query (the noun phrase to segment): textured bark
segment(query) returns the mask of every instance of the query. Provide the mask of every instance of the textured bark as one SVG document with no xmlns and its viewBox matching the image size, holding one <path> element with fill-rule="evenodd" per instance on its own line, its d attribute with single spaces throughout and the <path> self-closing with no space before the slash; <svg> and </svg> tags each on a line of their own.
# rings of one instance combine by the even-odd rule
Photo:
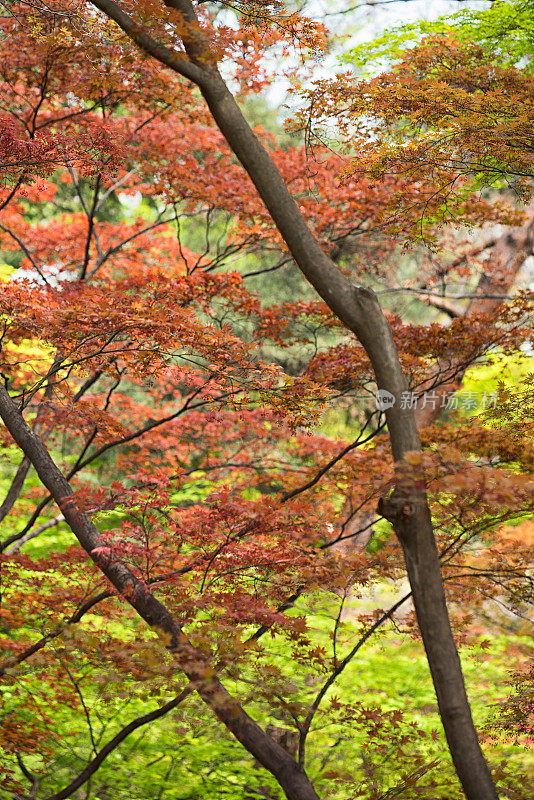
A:
<svg viewBox="0 0 534 800">
<path fill-rule="evenodd" d="M 22 459 L 4 500 L 0 506 L 0 523 L 8 515 L 20 496 L 31 465 L 30 461 L 25 454 Z M 36 433 L 40 433 L 45 408 L 53 393 L 54 385 L 54 379 L 61 362 L 61 355 L 57 353 L 49 372 L 42 401 L 39 404 L 35 418 L 33 422 L 33 428 Z"/>
<path fill-rule="evenodd" d="M 432 523 L 426 499 L 418 492 L 404 489 L 395 491 L 391 497 L 380 500 L 379 512 L 391 522 L 403 549 L 416 613 L 436 693 L 440 715 L 455 768 L 460 779 L 466 796 L 470 800 L 492 800 L 498 796 L 488 767 L 483 756 L 473 722 L 465 689 L 460 662 L 449 622 L 444 591 L 440 572 L 438 581 L 439 557 L 433 533 Z"/>
<path fill-rule="evenodd" d="M 31 464 L 28 458 L 24 456 L 21 461 L 8 491 L 4 500 L 0 506 L 0 521 L 2 521 L 10 512 L 21 492 Z"/>
</svg>

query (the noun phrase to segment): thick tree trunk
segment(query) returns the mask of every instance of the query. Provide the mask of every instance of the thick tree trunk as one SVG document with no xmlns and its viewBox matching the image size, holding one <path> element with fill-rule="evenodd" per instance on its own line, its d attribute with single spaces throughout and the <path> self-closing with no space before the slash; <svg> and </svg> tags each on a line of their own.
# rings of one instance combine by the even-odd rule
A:
<svg viewBox="0 0 534 800">
<path fill-rule="evenodd" d="M 374 370 L 378 388 L 388 390 L 398 401 L 386 413 L 394 460 L 399 463 L 411 452 L 421 450 L 414 411 L 401 408 L 400 397 L 407 387 L 389 325 L 382 312 L 375 294 L 371 290 L 352 286 L 329 259 L 312 236 L 275 166 L 245 121 L 233 98 L 221 80 L 215 80 L 215 87 L 202 90 L 216 122 L 253 181 L 301 270 L 332 310 L 358 338 L 366 350 Z M 402 545 L 417 617 L 435 688 L 442 721 L 454 764 L 468 800 L 494 800 L 498 795 L 480 747 L 466 692 L 460 663 L 448 617 L 439 558 L 425 493 L 405 485 L 395 496 L 383 502 L 381 512 L 393 522 L 395 531 Z"/>
</svg>

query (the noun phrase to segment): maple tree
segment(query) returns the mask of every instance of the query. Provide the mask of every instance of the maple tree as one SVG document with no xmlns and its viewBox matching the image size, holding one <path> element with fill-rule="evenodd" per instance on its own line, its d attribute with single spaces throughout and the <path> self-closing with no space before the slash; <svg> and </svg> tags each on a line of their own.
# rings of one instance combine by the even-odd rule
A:
<svg viewBox="0 0 534 800">
<path fill-rule="evenodd" d="M 400 72 L 356 85 L 353 80 L 321 84 L 321 115 L 335 113 L 340 132 L 351 132 L 369 97 L 380 120 L 377 153 L 368 142 L 357 162 L 318 148 L 311 170 L 306 146 L 279 147 L 272 135 L 249 127 L 216 67 L 224 61 L 244 100 L 270 80 L 261 57 L 269 47 L 317 52 L 327 47 L 325 28 L 276 4 L 239 4 L 234 26 L 214 7 L 179 0 L 166 4 L 97 2 L 13 6 L 2 20 L 4 113 L 1 121 L 2 187 L 0 247 L 13 269 L 2 287 L 3 336 L 0 399 L 4 446 L 11 455 L 13 439 L 22 452 L 0 512 L 11 524 L 3 542 L 3 636 L 8 655 L 1 667 L 8 689 L 0 740 L 9 759 L 2 777 L 6 791 L 21 795 L 20 773 L 37 793 L 43 761 L 54 751 L 54 713 L 70 702 L 88 722 L 93 754 L 84 768 L 50 796 L 57 800 L 75 793 L 129 734 L 180 707 L 194 692 L 292 799 L 318 797 L 306 766 L 308 740 L 328 697 L 328 715 L 340 726 L 359 725 L 380 750 L 394 749 L 394 776 L 384 791 L 453 793 L 452 783 L 439 790 L 416 744 L 422 734 L 396 713 L 327 694 L 368 639 L 412 596 L 452 757 L 467 798 L 497 796 L 474 729 L 445 603 L 442 570 L 459 631 L 470 632 L 462 608 L 492 596 L 518 606 L 529 601 L 529 523 L 517 526 L 531 505 L 529 477 L 533 453 L 526 413 L 533 400 L 529 378 L 518 393 L 502 387 L 499 407 L 477 419 L 432 426 L 442 400 L 482 355 L 521 355 L 532 334 L 525 294 L 504 305 L 492 296 L 506 294 L 531 246 L 531 222 L 503 200 L 475 192 L 486 173 L 529 175 L 529 147 L 505 138 L 512 126 L 501 126 L 488 163 L 473 149 L 486 138 L 469 136 L 471 114 L 511 114 L 505 90 L 482 83 L 499 66 L 479 65 L 481 51 L 435 39 L 401 63 Z M 351 281 L 388 279 L 398 250 L 425 213 L 437 241 L 445 199 L 439 190 L 465 174 L 458 194 L 446 199 L 464 225 L 503 221 L 515 226 L 500 239 L 437 270 L 435 254 L 419 254 L 427 279 L 419 294 L 447 312 L 447 302 L 432 291 L 446 270 L 450 282 L 485 271 L 467 309 L 451 313 L 451 325 L 422 325 L 383 314 L 374 292 Z M 340 656 L 343 602 L 333 628 L 333 656 L 304 623 L 317 590 L 357 597 L 379 581 L 400 579 L 407 568 L 411 591 L 371 618 L 361 613 L 362 635 Z M 82 679 L 86 671 L 111 707 L 128 691 L 173 698 L 127 725 L 98 750 Z M 326 403 L 335 408 L 376 386 L 399 400 L 383 413 L 373 409 L 351 444 L 312 428 Z M 273 306 L 248 288 L 244 275 L 280 268 L 293 259 L 324 301 L 303 297 Z M 442 122 L 456 101 L 468 117 L 444 150 L 423 163 L 411 116 L 427 127 Z M 314 674 L 315 696 L 289 684 L 265 634 L 285 643 L 295 662 Z M 398 536 L 368 550 L 361 537 L 376 521 L 376 505 Z M 411 122 L 409 160 L 392 161 L 395 143 L 383 120 L 396 132 L 399 119 Z M 284 720 L 286 728 L 266 728 L 246 713 L 253 697 Z M 379 797 L 373 787 L 324 770 L 324 779 L 362 796 Z M 501 68 L 502 85 L 528 94 L 531 78 L 513 67 Z M 65 522 L 75 537 L 33 552 L 29 550 Z M 424 407 L 400 399 L 435 388 L 438 401 Z M 437 67 L 453 55 L 460 71 L 447 83 Z M 304 370 L 282 369 L 291 349 L 303 354 Z M 419 106 L 414 107 L 414 71 L 423 74 Z M 514 137 L 524 136 L 524 118 L 514 121 Z M 472 158 L 450 163 L 457 146 Z M 347 127 L 341 98 L 350 98 Z M 479 84 L 465 88 L 465 71 Z"/>
</svg>

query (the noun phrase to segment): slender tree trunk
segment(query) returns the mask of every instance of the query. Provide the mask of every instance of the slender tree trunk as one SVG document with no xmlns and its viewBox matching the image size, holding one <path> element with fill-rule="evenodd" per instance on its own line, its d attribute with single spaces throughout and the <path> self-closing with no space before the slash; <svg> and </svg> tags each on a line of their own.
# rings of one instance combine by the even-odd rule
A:
<svg viewBox="0 0 534 800">
<path fill-rule="evenodd" d="M 144 621 L 165 635 L 169 642 L 169 650 L 175 655 L 178 665 L 206 704 L 235 737 L 276 779 L 289 800 L 320 800 L 305 772 L 277 741 L 273 740 L 243 709 L 221 682 L 206 657 L 191 644 L 169 611 L 131 571 L 112 552 L 104 556 L 93 552 L 101 544 L 99 532 L 87 514 L 78 509 L 71 487 L 51 457 L 43 441 L 28 425 L 4 386 L 0 384 L 0 416 L 12 437 L 33 465 L 40 479 L 61 509 L 66 521 L 83 548 L 95 562 L 121 596 L 126 599 Z"/>
<path fill-rule="evenodd" d="M 441 578 L 439 556 L 434 538 L 430 514 L 426 500 L 415 491 L 406 488 L 379 502 L 379 511 L 390 521 L 403 548 L 407 570 L 417 617 L 436 693 L 440 715 L 455 768 L 460 779 L 466 796 L 470 800 L 488 800 L 498 797 L 491 775 L 482 753 L 472 718 L 464 684 L 460 662 L 449 621 L 443 585 Z"/>
<path fill-rule="evenodd" d="M 398 401 L 386 413 L 394 459 L 399 464 L 409 453 L 421 451 L 414 410 L 401 408 L 400 397 L 407 386 L 391 331 L 373 291 L 362 287 L 355 287 L 343 276 L 322 250 L 309 230 L 275 166 L 247 124 L 222 79 L 215 79 L 213 88 L 201 88 L 214 118 L 232 148 L 252 179 L 301 270 L 332 310 L 358 338 L 366 350 L 374 371 L 378 388 L 388 390 Z M 496 800 L 497 792 L 479 743 L 466 692 L 460 662 L 450 626 L 441 573 L 441 568 L 426 496 L 413 485 L 398 488 L 392 497 L 382 502 L 381 513 L 391 520 L 403 549 L 417 617 L 435 688 L 441 717 L 454 764 L 468 800 Z"/>
<path fill-rule="evenodd" d="M 30 468 L 31 462 L 25 454 L 19 465 L 10 487 L 3 502 L 0 506 L 0 523 L 8 515 L 20 496 Z M 48 374 L 48 379 L 45 387 L 43 399 L 39 404 L 35 418 L 33 422 L 33 429 L 36 433 L 40 432 L 42 420 L 46 405 L 52 396 L 54 388 L 55 377 L 58 369 L 61 364 L 62 356 L 57 352 Z"/>
</svg>

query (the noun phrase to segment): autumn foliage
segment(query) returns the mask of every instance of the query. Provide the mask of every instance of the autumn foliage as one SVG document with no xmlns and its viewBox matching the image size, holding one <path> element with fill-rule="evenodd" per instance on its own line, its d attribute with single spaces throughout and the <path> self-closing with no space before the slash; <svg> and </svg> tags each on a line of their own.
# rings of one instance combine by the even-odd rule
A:
<svg viewBox="0 0 534 800">
<path fill-rule="evenodd" d="M 435 392 L 432 418 L 421 432 L 424 448 L 395 473 L 368 354 L 295 274 L 286 245 L 194 87 L 149 58 L 90 4 L 65 1 L 52 11 L 43 5 L 12 4 L 2 19 L 0 150 L 1 374 L 9 393 L 75 491 L 74 500 L 101 532 L 89 556 L 66 528 L 62 504 L 55 504 L 4 426 L 0 431 L 3 454 L 1 675 L 5 681 L 0 715 L 1 785 L 9 798 L 36 787 L 45 798 L 74 781 L 81 765 L 64 761 L 69 727 L 90 742 L 82 769 L 98 754 L 91 726 L 100 712 L 134 696 L 146 713 L 184 692 L 194 729 L 201 714 L 165 636 L 143 624 L 100 567 L 120 562 L 168 609 L 205 665 L 257 716 L 299 736 L 302 765 L 308 752 L 325 797 L 413 797 L 460 797 L 454 775 L 442 777 L 444 748 L 391 704 L 337 696 L 335 682 L 368 640 L 392 623 L 417 637 L 400 546 L 376 506 L 398 481 L 415 481 L 429 493 L 446 589 L 458 640 L 468 646 L 508 625 L 522 635 L 532 600 L 532 378 L 529 371 L 533 316 L 528 292 L 512 290 L 521 263 L 500 262 L 494 223 L 509 224 L 512 237 L 532 223 L 526 200 L 532 180 L 532 76 L 518 68 L 492 65 L 477 44 L 465 46 L 452 39 L 433 38 L 401 59 L 396 69 L 364 82 L 344 74 L 313 87 L 313 106 L 292 122 L 294 130 L 309 122 L 306 142 L 296 136 L 283 146 L 263 126 L 256 129 L 322 247 L 355 283 L 371 275 L 375 288 L 393 298 L 400 285 L 422 299 L 414 306 L 392 302 L 387 313 L 415 406 Z M 199 29 L 213 38 L 213 62 L 230 61 L 244 106 L 272 81 L 264 54 L 302 51 L 301 75 L 329 45 L 325 27 L 272 3 L 238 3 L 235 25 L 225 24 L 212 4 L 199 4 Z M 514 689 L 498 699 L 504 712 L 487 735 L 490 760 L 499 740 L 532 743 L 531 705 L 520 711 L 518 697 L 530 696 L 531 677 L 524 665 L 527 646 L 510 637 L 510 666 L 516 670 Z M 328 747 L 356 727 L 374 755 L 358 770 L 320 762 L 321 734 L 328 728 Z M 134 2 L 123 4 L 141 25 L 157 9 L 161 37 L 181 51 L 184 21 L 174 9 Z M 447 402 L 466 377 L 477 398 L 469 413 Z M 321 144 L 320 125 L 333 118 L 344 144 L 337 152 Z M 499 781 L 515 800 L 519 782 L 505 769 Z M 501 271 L 499 289 L 484 293 L 483 277 Z M 344 603 L 361 639 L 344 635 Z M 466 227 L 491 234 L 484 245 L 464 232 Z M 331 617 L 326 634 L 317 621 L 325 607 Z M 458 298 L 452 314 L 443 306 L 450 291 Z M 477 366 L 494 377 L 477 385 Z M 393 601 L 379 598 L 384 585 L 395 592 Z M 417 267 L 403 276 L 403 258 Z"/>
</svg>

